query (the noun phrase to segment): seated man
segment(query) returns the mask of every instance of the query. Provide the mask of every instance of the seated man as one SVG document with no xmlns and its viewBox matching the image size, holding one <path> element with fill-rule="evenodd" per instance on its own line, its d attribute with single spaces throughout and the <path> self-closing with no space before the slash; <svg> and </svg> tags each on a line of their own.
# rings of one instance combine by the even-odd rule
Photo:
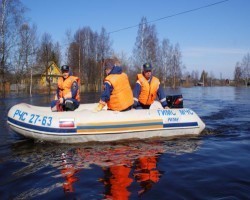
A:
<svg viewBox="0 0 250 200">
<path fill-rule="evenodd" d="M 137 77 L 137 81 L 135 87 L 133 91 L 134 99 L 134 103 L 133 107 L 136 109 L 149 109 L 149 108 L 156 98 L 157 96 L 163 107 L 164 108 L 168 108 L 167 106 L 166 97 L 164 93 L 163 89 L 160 85 L 160 83 L 159 79 L 152 75 L 152 67 L 150 63 L 146 63 L 143 65 L 143 69 L 142 74 L 138 74 Z"/>
<path fill-rule="evenodd" d="M 78 77 L 72 76 L 72 73 L 70 67 L 66 65 L 61 66 L 62 76 L 63 77 L 59 77 L 58 81 L 58 85 L 57 92 L 55 96 L 55 101 L 54 99 L 51 103 L 51 109 L 53 112 L 62 111 L 74 111 L 75 109 L 79 107 L 80 99 L 79 88 L 80 82 Z"/>
<path fill-rule="evenodd" d="M 132 108 L 133 102 L 133 95 L 128 78 L 126 74 L 122 72 L 122 68 L 116 65 L 119 63 L 116 59 L 106 59 L 104 65 L 104 69 L 106 74 L 106 78 L 104 80 L 104 90 L 102 94 L 100 99 L 99 104 L 95 109 L 96 112 L 101 111 L 103 107 L 107 104 L 107 106 L 109 110 L 118 111 L 124 111 L 129 110 Z"/>
</svg>

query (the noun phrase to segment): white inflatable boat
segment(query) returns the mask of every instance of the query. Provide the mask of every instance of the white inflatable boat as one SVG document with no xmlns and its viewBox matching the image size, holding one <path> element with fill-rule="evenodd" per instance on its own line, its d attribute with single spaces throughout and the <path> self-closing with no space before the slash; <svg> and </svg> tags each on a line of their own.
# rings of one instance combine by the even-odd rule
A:
<svg viewBox="0 0 250 200">
<path fill-rule="evenodd" d="M 42 107 L 21 103 L 14 106 L 9 110 L 8 117 L 8 123 L 11 129 L 20 134 L 26 137 L 41 141 L 46 141 L 60 143 L 79 143 L 93 141 L 112 141 L 126 139 L 140 139 L 154 137 L 168 137 L 190 135 L 197 135 L 201 133 L 205 127 L 205 125 L 196 113 L 190 109 L 186 108 L 178 109 L 163 109 L 159 103 L 160 102 L 155 102 L 149 109 L 139 110 L 132 110 L 123 112 L 111 111 L 105 109 L 99 112 L 95 112 L 93 111 L 97 104 L 81 104 L 78 109 L 72 112 L 51 112 L 50 107 Z"/>
</svg>

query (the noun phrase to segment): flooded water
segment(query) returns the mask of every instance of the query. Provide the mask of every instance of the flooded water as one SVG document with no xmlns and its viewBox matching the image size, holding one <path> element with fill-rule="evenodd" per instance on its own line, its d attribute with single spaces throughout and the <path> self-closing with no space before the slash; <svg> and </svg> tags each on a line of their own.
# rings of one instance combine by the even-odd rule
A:
<svg viewBox="0 0 250 200">
<path fill-rule="evenodd" d="M 7 113 L 11 106 L 21 102 L 44 106 L 49 105 L 50 97 L 36 95 L 31 98 L 24 95 L 11 95 L 4 99 L 0 99 L 0 199 L 158 199 L 250 199 L 250 88 L 216 87 L 209 88 L 197 87 L 176 90 L 165 90 L 169 94 L 183 94 L 184 100 L 184 106 L 194 110 L 206 124 L 206 128 L 199 137 L 171 139 L 161 138 L 144 140 L 101 143 L 93 143 L 72 145 L 35 142 L 22 137 L 10 130 L 6 122 L 7 118 Z M 99 97 L 99 93 L 85 93 L 82 97 L 82 103 L 97 102 Z"/>
</svg>

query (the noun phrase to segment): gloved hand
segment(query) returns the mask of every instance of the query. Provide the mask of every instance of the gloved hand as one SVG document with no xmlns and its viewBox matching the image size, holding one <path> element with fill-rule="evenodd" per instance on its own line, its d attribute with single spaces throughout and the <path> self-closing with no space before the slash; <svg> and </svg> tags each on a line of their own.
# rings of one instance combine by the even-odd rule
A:
<svg viewBox="0 0 250 200">
<path fill-rule="evenodd" d="M 167 106 L 165 106 L 164 109 L 171 109 Z"/>
<path fill-rule="evenodd" d="M 98 112 L 102 110 L 106 103 L 102 101 L 100 101 L 98 105 L 94 110 L 94 112 Z"/>
</svg>

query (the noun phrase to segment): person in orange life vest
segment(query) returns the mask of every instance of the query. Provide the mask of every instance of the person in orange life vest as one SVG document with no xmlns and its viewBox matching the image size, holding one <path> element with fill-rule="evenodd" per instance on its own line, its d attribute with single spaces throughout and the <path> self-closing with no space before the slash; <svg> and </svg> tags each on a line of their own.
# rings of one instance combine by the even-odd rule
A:
<svg viewBox="0 0 250 200">
<path fill-rule="evenodd" d="M 95 109 L 96 112 L 101 111 L 106 104 L 109 110 L 118 111 L 124 111 L 129 110 L 132 108 L 133 104 L 133 95 L 128 78 L 126 74 L 122 72 L 122 68 L 120 66 L 116 66 L 116 64 L 118 64 L 117 60 L 113 59 L 106 59 L 104 63 L 104 69 L 107 76 L 104 80 L 104 91 L 102 92 L 99 104 Z"/>
<path fill-rule="evenodd" d="M 142 74 L 138 74 L 137 77 L 137 81 L 133 91 L 134 101 L 133 108 L 138 109 L 149 109 L 150 105 L 153 103 L 157 96 L 161 103 L 163 107 L 163 108 L 167 108 L 166 96 L 164 92 L 162 87 L 161 87 L 159 79 L 152 75 L 152 66 L 150 63 L 146 63 L 143 65 L 143 69 Z"/>
<path fill-rule="evenodd" d="M 53 112 L 60 111 L 73 111 L 77 108 L 79 107 L 80 97 L 79 90 L 79 86 L 80 82 L 78 77 L 72 76 L 71 68 L 67 65 L 63 65 L 61 68 L 62 73 L 62 77 L 59 77 L 58 82 L 57 92 L 56 93 L 55 98 L 56 99 L 51 102 L 51 109 Z"/>
</svg>

